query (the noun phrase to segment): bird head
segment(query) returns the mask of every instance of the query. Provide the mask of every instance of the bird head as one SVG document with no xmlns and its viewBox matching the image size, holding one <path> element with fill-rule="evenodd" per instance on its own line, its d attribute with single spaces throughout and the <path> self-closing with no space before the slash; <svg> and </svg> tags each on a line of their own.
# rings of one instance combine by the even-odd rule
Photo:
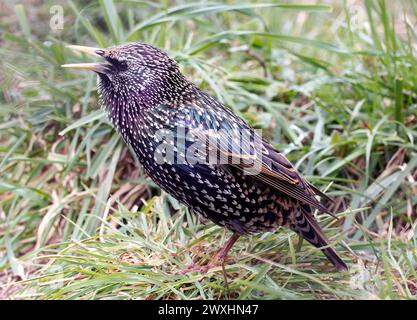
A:
<svg viewBox="0 0 417 320">
<path fill-rule="evenodd" d="M 88 63 L 66 64 L 61 67 L 91 70 L 98 74 L 99 82 L 98 86 L 101 93 L 107 95 L 113 95 L 134 96 L 141 97 L 145 96 L 152 97 L 161 97 L 176 87 L 181 87 L 181 83 L 186 81 L 180 72 L 177 63 L 172 59 L 162 50 L 151 45 L 143 43 L 131 43 L 107 48 L 97 48 L 71 45 L 67 47 L 76 51 L 85 53 L 103 58 L 104 61 L 99 63 Z"/>
</svg>

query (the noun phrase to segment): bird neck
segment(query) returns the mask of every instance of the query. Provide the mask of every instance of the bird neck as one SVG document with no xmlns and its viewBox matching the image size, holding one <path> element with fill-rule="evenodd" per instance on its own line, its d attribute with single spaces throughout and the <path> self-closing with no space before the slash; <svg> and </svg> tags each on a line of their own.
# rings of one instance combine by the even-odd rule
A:
<svg viewBox="0 0 417 320">
<path fill-rule="evenodd" d="M 152 107 L 156 105 L 177 102 L 185 95 L 187 91 L 191 90 L 193 84 L 189 81 L 178 71 L 172 72 L 167 75 L 163 74 L 155 76 L 144 88 L 140 93 L 139 96 L 140 103 L 145 107 Z"/>
<path fill-rule="evenodd" d="M 98 84 L 98 91 L 102 107 L 104 108 L 109 119 L 115 127 L 122 131 L 128 127 L 135 127 L 138 122 L 149 114 L 150 110 L 160 105 L 166 105 L 175 108 L 183 103 L 186 98 L 193 92 L 195 86 L 189 81 L 178 71 L 165 75 L 161 73 L 152 77 L 146 77 L 146 82 L 131 84 L 119 81 L 118 86 L 114 86 L 106 82 L 106 78 L 100 78 Z"/>
</svg>

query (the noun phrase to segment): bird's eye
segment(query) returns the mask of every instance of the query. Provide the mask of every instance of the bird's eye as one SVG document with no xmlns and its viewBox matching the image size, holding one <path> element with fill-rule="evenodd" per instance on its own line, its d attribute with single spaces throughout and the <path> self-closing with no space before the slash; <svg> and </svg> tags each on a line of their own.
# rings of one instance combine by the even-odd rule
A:
<svg viewBox="0 0 417 320">
<path fill-rule="evenodd" d="M 121 69 L 125 70 L 129 67 L 128 66 L 126 61 L 118 61 L 118 65 L 119 69 Z"/>
<path fill-rule="evenodd" d="M 123 60 L 119 60 L 114 58 L 108 57 L 106 57 L 106 60 L 111 63 L 112 66 L 119 71 L 125 71 L 128 67 L 127 62 Z"/>
<path fill-rule="evenodd" d="M 104 55 L 105 51 L 100 49 L 95 51 L 96 54 L 101 56 Z"/>
<path fill-rule="evenodd" d="M 120 71 L 124 71 L 128 69 L 128 66 L 126 61 L 114 60 L 114 62 L 112 62 L 113 66 L 120 72 Z"/>
</svg>

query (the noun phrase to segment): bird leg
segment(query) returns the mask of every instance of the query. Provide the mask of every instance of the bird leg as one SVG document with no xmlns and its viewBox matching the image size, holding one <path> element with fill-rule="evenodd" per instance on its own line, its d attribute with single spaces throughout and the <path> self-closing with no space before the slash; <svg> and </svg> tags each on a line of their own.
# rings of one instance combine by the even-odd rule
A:
<svg viewBox="0 0 417 320">
<path fill-rule="evenodd" d="M 199 271 L 203 273 L 205 273 L 210 269 L 218 266 L 222 266 L 224 271 L 224 263 L 227 256 L 232 247 L 239 237 L 239 234 L 235 233 L 234 233 L 230 239 L 227 242 L 216 254 L 211 261 L 206 264 L 201 266 L 193 264 L 192 264 L 182 271 L 179 273 L 183 274 L 194 271 Z"/>
</svg>

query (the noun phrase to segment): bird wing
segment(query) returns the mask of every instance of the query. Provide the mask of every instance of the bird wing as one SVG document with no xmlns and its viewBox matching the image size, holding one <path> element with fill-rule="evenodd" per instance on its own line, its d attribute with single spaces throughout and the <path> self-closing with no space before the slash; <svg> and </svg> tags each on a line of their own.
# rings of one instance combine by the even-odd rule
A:
<svg viewBox="0 0 417 320">
<path fill-rule="evenodd" d="M 316 208 L 323 212 L 330 213 L 327 208 L 320 203 L 316 198 L 317 194 L 311 186 L 311 184 L 304 179 L 287 159 L 267 142 L 262 140 L 262 151 L 261 156 L 253 157 L 253 162 L 249 165 L 253 168 L 260 168 L 259 173 L 251 175 L 253 178 L 291 197 Z M 248 169 L 248 165 L 243 162 L 231 165 L 242 170 Z M 243 157 L 249 153 L 243 147 Z M 224 152 L 226 157 L 228 154 L 221 147 L 220 152 Z"/>
<path fill-rule="evenodd" d="M 211 101 L 212 108 L 208 109 L 197 105 L 189 105 L 183 109 L 183 115 L 179 121 L 184 123 L 192 132 L 194 137 L 198 139 L 211 153 L 215 152 L 224 158 L 229 160 L 226 165 L 231 166 L 243 171 L 247 171 L 251 168 L 258 168 L 256 173 L 251 175 L 250 177 L 271 187 L 290 197 L 312 206 L 320 211 L 334 216 L 328 209 L 317 200 L 316 196 L 318 195 L 327 199 L 329 198 L 303 178 L 288 160 L 270 144 L 259 136 L 244 120 L 238 117 L 229 109 L 223 106 L 219 108 L 220 103 L 215 104 Z M 239 135 L 240 141 L 238 148 L 230 143 L 235 135 Z M 255 149 L 260 149 L 262 152 L 255 152 Z M 255 139 L 260 146 L 256 147 Z M 252 162 L 248 164 L 248 159 Z M 242 161 L 235 161 L 239 159 Z"/>
</svg>

